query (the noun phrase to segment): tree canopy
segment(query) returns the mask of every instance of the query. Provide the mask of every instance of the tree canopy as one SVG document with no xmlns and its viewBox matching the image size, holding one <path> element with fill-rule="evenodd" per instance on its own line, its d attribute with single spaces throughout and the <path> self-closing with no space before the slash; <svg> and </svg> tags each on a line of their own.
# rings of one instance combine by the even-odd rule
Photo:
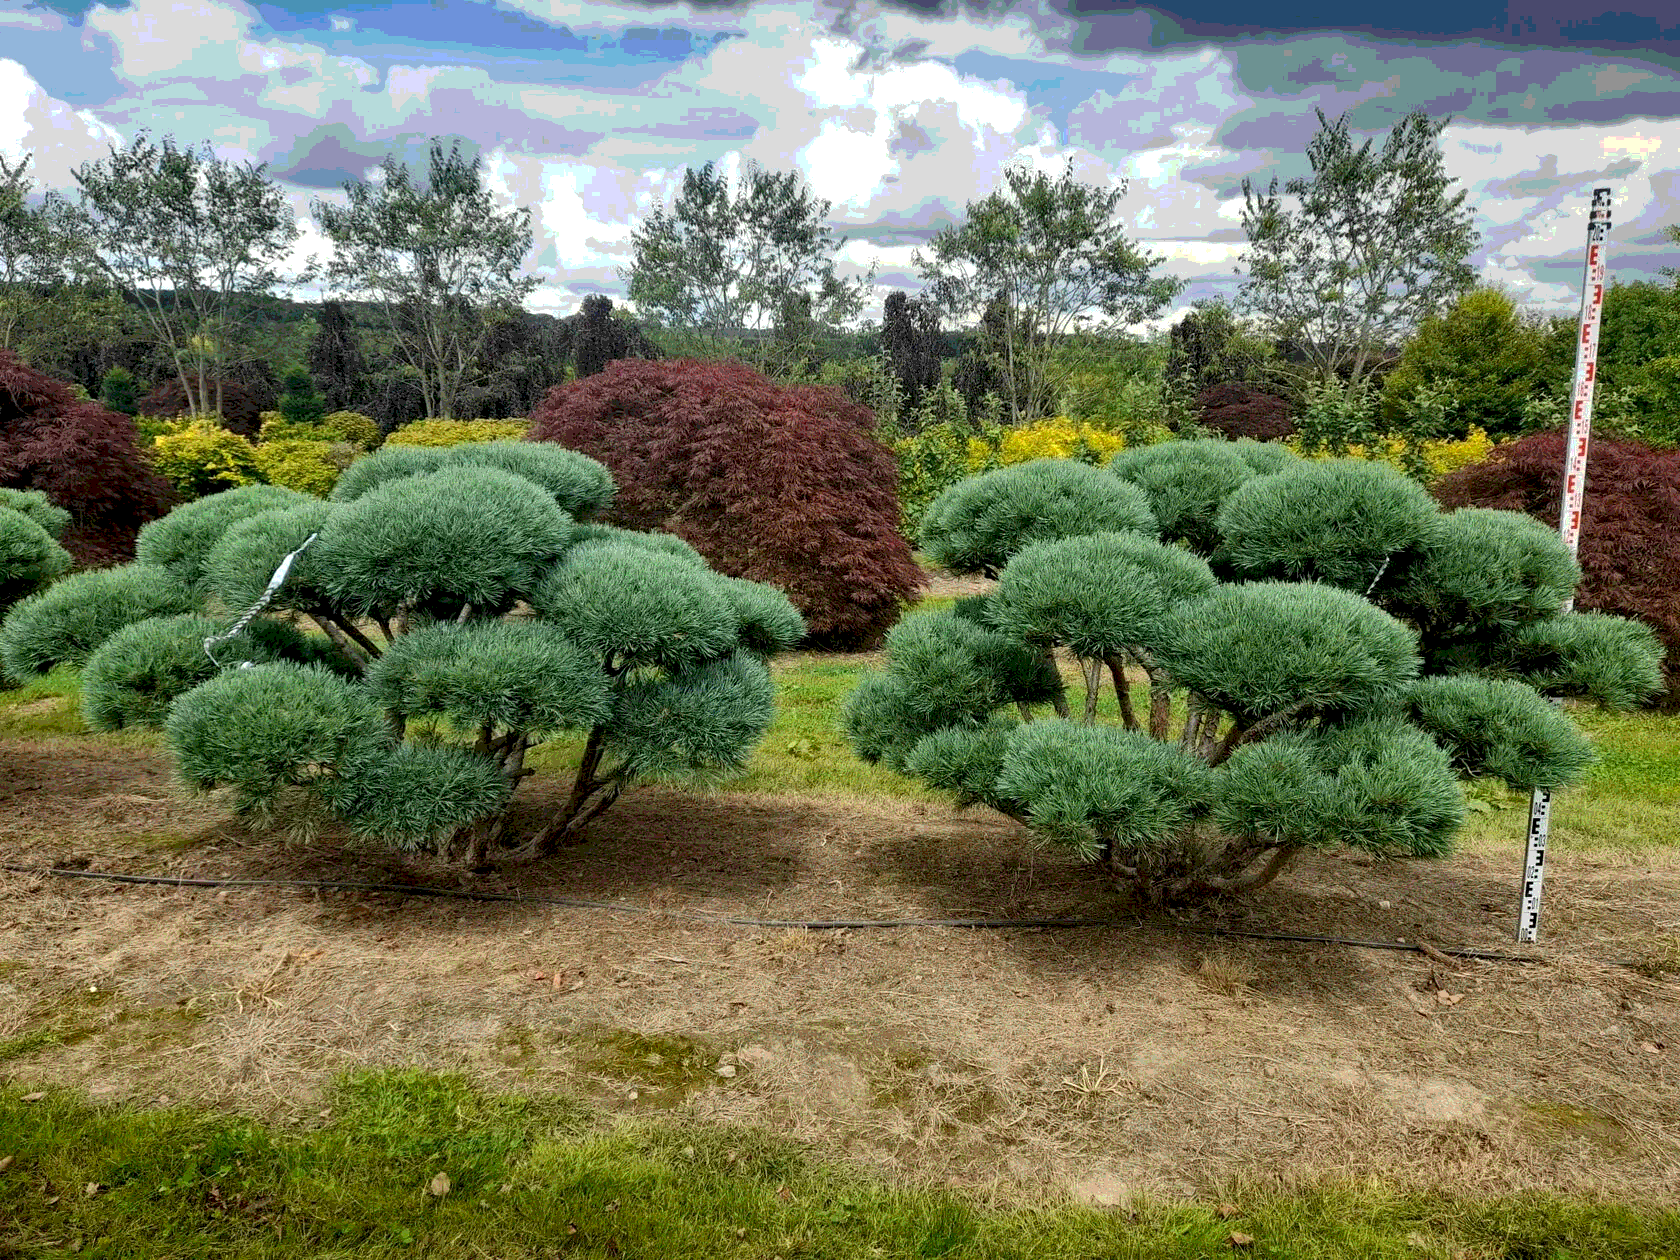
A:
<svg viewBox="0 0 1680 1260">
<path fill-rule="evenodd" d="M 171 136 L 154 147 L 143 128 L 130 145 L 76 171 L 80 202 L 76 212 L 91 263 L 117 287 L 135 298 L 160 341 L 169 348 L 180 384 L 195 416 L 220 410 L 219 383 L 230 331 L 230 294 L 265 293 L 282 282 L 273 265 L 301 234 L 280 190 L 264 174 L 266 164 L 237 164 L 213 158 L 207 143 L 201 152 L 177 149 Z M 293 283 L 306 282 L 314 272 L 312 264 Z M 165 306 L 161 291 L 167 284 L 173 299 Z"/>
<path fill-rule="evenodd" d="M 1242 308 L 1260 317 L 1274 336 L 1300 344 L 1317 376 L 1342 375 L 1357 389 L 1376 368 L 1380 354 L 1473 285 L 1474 273 L 1467 260 L 1479 240 L 1463 189 L 1452 193 L 1453 179 L 1446 174 L 1438 138 L 1451 118 L 1432 123 L 1423 110 L 1408 115 L 1390 133 L 1379 150 L 1370 139 L 1356 147 L 1346 113 L 1332 121 L 1318 109 L 1319 128 L 1305 151 L 1313 175 L 1289 179 L 1284 190 L 1296 206 L 1287 206 L 1274 178 L 1263 195 L 1245 177 L 1242 222 L 1249 248 L 1243 258 L 1251 277 L 1241 288 Z"/>
<path fill-rule="evenodd" d="M 761 367 L 771 332 L 797 311 L 819 326 L 837 327 L 857 316 L 875 273 L 848 282 L 837 275 L 834 256 L 844 243 L 826 223 L 831 202 L 816 198 L 797 172 L 774 173 L 748 162 L 732 194 L 726 174 L 711 163 L 684 171 L 682 187 L 670 209 L 658 208 L 632 234 L 633 262 L 619 275 L 628 282 L 628 297 L 641 315 L 712 348 L 727 346 Z"/>
<path fill-rule="evenodd" d="M 429 181 L 418 188 L 404 165 L 391 155 L 382 162 L 383 183 L 347 182 L 348 208 L 313 201 L 313 213 L 336 249 L 327 273 L 342 295 L 371 293 L 384 309 L 394 338 L 393 355 L 417 373 L 427 418 L 450 418 L 465 375 L 495 325 L 515 315 L 521 302 L 541 281 L 515 275 L 532 242 L 529 208 L 497 213 L 493 193 L 480 187 L 480 159 L 462 160 L 457 143 L 446 157 L 439 139 L 431 141 Z"/>
<path fill-rule="evenodd" d="M 979 317 L 993 303 L 1001 304 L 1001 368 L 1011 387 L 1008 400 L 1012 421 L 1029 421 L 1047 412 L 1072 366 L 1060 352 L 1075 342 L 1075 333 L 1106 333 L 1156 316 L 1185 285 L 1179 279 L 1151 274 L 1166 261 L 1143 251 L 1112 219 L 1128 188 L 1091 186 L 1075 181 L 1070 168 L 1054 181 L 1045 172 L 1010 166 L 1001 186 L 982 201 L 968 203 L 964 223 L 938 233 L 927 252 L 913 255 L 931 298 L 953 322 Z"/>
</svg>

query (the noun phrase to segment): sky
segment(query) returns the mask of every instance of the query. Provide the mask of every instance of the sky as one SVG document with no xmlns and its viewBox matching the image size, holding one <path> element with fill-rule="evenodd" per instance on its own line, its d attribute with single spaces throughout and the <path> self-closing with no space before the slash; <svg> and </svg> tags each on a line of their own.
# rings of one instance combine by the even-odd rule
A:
<svg viewBox="0 0 1680 1260">
<path fill-rule="evenodd" d="M 1099 0 L 999 4 L 806 0 L 425 0 L 376 5 L 327 0 L 0 0 L 0 152 L 14 161 L 31 152 L 32 203 L 51 188 L 76 201 L 75 171 L 127 144 L 140 129 L 231 161 L 265 163 L 304 230 L 282 274 L 332 250 L 311 219 L 311 199 L 346 205 L 345 181 L 378 181 L 380 160 L 395 154 L 423 185 L 431 136 L 481 159 L 481 178 L 503 210 L 530 206 L 534 241 L 521 273 L 541 279 L 525 308 L 566 316 L 592 293 L 622 299 L 633 228 L 654 208 L 672 204 L 686 168 L 714 162 L 732 177 L 748 159 L 778 172 L 796 168 L 830 208 L 842 276 L 878 271 L 865 316 L 877 319 L 888 292 L 921 288 L 912 255 L 1021 164 L 1125 190 L 1117 219 L 1188 284 L 1164 319 L 1240 286 L 1242 184 L 1303 175 L 1318 108 L 1377 141 L 1411 110 L 1453 119 L 1441 137 L 1447 170 L 1467 191 L 1482 241 L 1472 260 L 1481 277 L 1535 308 L 1564 313 L 1578 307 L 1590 190 L 1614 190 L 1609 274 L 1622 281 L 1651 279 L 1680 258 L 1660 229 L 1680 220 L 1680 1 L 1588 0 L 1422 0 L 1381 6 L 1322 0 L 1175 0 L 1171 9 Z M 319 284 L 291 294 L 319 301 Z M 1350 23 L 1380 10 L 1379 26 Z"/>
</svg>

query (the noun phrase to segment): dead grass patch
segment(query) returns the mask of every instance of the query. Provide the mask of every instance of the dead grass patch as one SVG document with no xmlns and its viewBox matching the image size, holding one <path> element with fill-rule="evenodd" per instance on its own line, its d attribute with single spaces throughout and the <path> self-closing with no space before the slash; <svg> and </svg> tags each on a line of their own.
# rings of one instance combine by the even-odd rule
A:
<svg viewBox="0 0 1680 1260">
<path fill-rule="evenodd" d="M 171 1099 L 288 1120 L 316 1116 L 333 1075 L 365 1066 L 466 1072 L 489 1088 L 588 1096 L 608 1115 L 654 1112 L 763 1126 L 908 1181 L 956 1181 L 1008 1200 L 1100 1183 L 1180 1195 L 1256 1169 L 1300 1185 L 1329 1173 L 1480 1194 L 1539 1188 L 1672 1203 L 1680 1177 L 1680 986 L 1659 966 L 1638 972 L 1610 960 L 1671 957 L 1680 871 L 1556 856 L 1549 879 L 1544 964 L 1442 963 L 1414 954 L 1204 936 L 1210 926 L 1508 948 L 1521 843 L 1436 863 L 1384 864 L 1349 856 L 1315 855 L 1258 897 L 1173 918 L 1143 919 L 1056 852 L 1031 849 L 1014 823 L 922 803 L 647 791 L 625 798 L 587 844 L 531 869 L 473 879 L 482 889 L 580 898 L 649 914 L 278 889 L 180 890 L 0 875 L 0 1036 L 13 1048 L 0 1080 L 74 1083 L 97 1099 Z M 241 831 L 212 803 L 175 800 L 162 759 L 143 750 L 2 743 L 12 775 L 0 793 L 0 848 L 8 860 L 175 874 L 459 885 L 460 874 L 326 837 L 311 847 L 285 847 Z M 926 929 L 834 932 L 729 927 L 680 917 L 693 910 L 781 919 L 1114 916 L 1114 926 L 1076 931 Z M 53 1012 L 92 986 L 108 997 L 61 1020 Z M 537 816 L 554 787 L 539 780 L 521 809 Z"/>
</svg>

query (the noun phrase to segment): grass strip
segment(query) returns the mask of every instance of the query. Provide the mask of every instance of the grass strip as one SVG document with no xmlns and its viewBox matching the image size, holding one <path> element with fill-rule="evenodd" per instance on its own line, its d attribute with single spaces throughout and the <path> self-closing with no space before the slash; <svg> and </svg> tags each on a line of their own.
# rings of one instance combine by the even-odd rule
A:
<svg viewBox="0 0 1680 1260">
<path fill-rule="evenodd" d="M 0 1251 L 7 1257 L 354 1257 L 587 1257 L 881 1260 L 885 1258 L 1196 1258 L 1237 1255 L 1282 1260 L 1329 1260 L 1333 1257 L 1481 1260 L 1667 1260 L 1680 1254 L 1680 1212 L 1539 1195 L 1487 1200 L 1394 1193 L 1372 1184 L 1323 1186 L 1306 1192 L 1232 1186 L 1203 1204 L 1137 1203 L 1128 1210 L 989 1208 L 955 1191 L 894 1188 L 812 1161 L 793 1145 L 751 1130 L 641 1121 L 605 1132 L 576 1101 L 488 1095 L 458 1078 L 395 1070 L 342 1077 L 317 1127 L 277 1129 L 243 1119 L 184 1110 L 91 1105 L 67 1093 L 0 1092 Z"/>
</svg>

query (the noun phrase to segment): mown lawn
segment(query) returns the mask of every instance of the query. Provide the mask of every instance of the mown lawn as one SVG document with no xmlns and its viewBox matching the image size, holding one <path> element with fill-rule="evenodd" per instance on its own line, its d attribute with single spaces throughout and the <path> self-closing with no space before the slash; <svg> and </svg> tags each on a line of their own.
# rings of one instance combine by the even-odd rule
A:
<svg viewBox="0 0 1680 1260">
<path fill-rule="evenodd" d="M 1294 1260 L 1503 1257 L 1515 1260 L 1653 1260 L 1680 1255 L 1680 1212 L 1535 1197 L 1479 1201 L 1393 1193 L 1371 1184 L 1324 1186 L 1296 1193 L 1258 1185 L 1228 1187 L 1223 1197 L 1206 1203 L 1135 1203 L 1129 1211 L 1051 1205 L 1035 1211 L 990 1207 L 973 1191 L 893 1188 L 817 1164 L 786 1142 L 747 1130 L 648 1123 L 604 1129 L 570 1100 L 484 1096 L 459 1078 L 390 1071 L 342 1078 L 316 1127 L 281 1131 L 241 1119 L 176 1110 L 89 1106 L 67 1095 L 0 1091 L 0 1255 L 137 1260 L 252 1257 L 620 1258 L 924 1258 L 1183 1258 L 1239 1255 Z"/>
</svg>

